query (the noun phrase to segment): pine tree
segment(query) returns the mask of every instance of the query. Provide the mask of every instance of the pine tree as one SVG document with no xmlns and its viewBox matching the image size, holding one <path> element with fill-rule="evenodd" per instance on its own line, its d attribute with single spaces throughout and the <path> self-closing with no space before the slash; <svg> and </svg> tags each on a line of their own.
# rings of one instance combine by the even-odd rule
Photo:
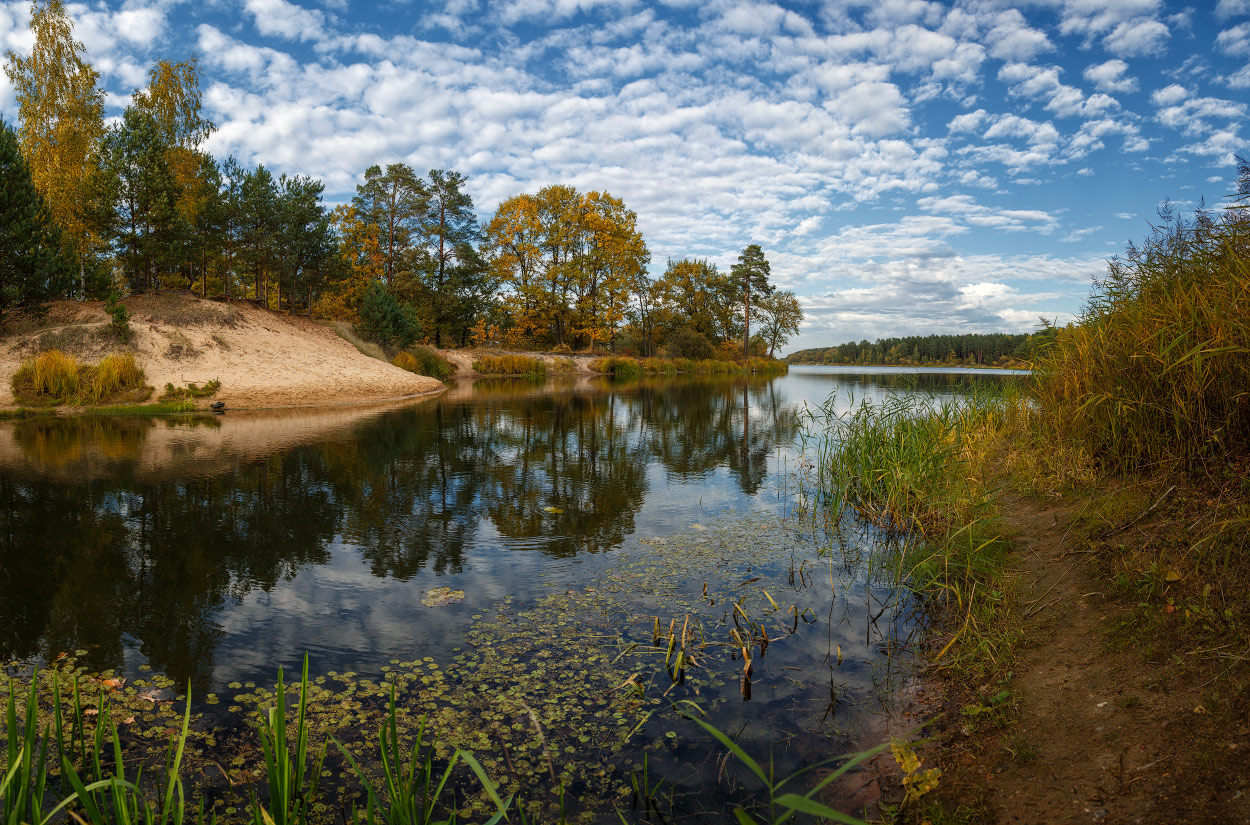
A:
<svg viewBox="0 0 1250 825">
<path fill-rule="evenodd" d="M 743 353 L 744 357 L 749 356 L 751 305 L 752 296 L 760 297 L 771 294 L 774 288 L 769 283 L 770 265 L 758 244 L 752 244 L 744 248 L 738 259 L 731 269 L 731 273 L 736 282 L 742 285 L 742 292 L 744 303 L 744 322 Z"/>
<path fill-rule="evenodd" d="M 8 125 L 0 120 L 0 324 L 15 307 L 41 308 L 45 301 L 72 287 L 74 266 L 64 252 L 60 231 L 52 221 L 44 200 L 36 188 L 27 165 L 20 151 L 17 137 Z"/>
</svg>

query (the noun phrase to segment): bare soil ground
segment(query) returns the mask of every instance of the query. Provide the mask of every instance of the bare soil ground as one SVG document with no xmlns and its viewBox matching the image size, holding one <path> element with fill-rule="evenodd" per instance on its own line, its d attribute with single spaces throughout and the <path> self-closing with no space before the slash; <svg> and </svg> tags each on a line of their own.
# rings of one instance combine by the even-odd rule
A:
<svg viewBox="0 0 1250 825">
<path fill-rule="evenodd" d="M 177 386 L 219 379 L 222 388 L 212 400 L 224 400 L 230 408 L 261 408 L 369 403 L 441 392 L 445 387 L 435 379 L 416 375 L 360 353 L 331 329 L 304 318 L 268 311 L 248 302 L 225 303 L 200 299 L 182 292 L 128 297 L 124 302 L 131 314 L 132 341 L 124 345 L 108 332 L 108 317 L 100 303 L 66 301 L 54 305 L 44 320 L 17 320 L 0 338 L 0 407 L 14 406 L 10 380 L 22 361 L 44 350 L 60 349 L 89 362 L 111 351 L 132 351 L 145 371 L 148 383 L 155 387 L 154 400 L 168 382 Z"/>
<path fill-rule="evenodd" d="M 1051 506 L 1017 498 L 1003 502 L 1003 510 L 1014 532 L 1024 638 L 1007 684 L 1015 715 L 999 729 L 982 721 L 976 729 L 962 709 L 976 700 L 977 690 L 949 688 L 939 737 L 927 750 L 945 770 L 941 789 L 947 820 L 935 816 L 932 821 L 1018 823 L 1250 823 L 1250 720 L 1244 714 L 1244 694 L 1228 674 L 1227 659 L 1184 643 L 1183 633 L 1152 640 L 1125 630 L 1140 624 L 1140 607 L 1112 594 L 1110 573 L 1098 562 L 1099 547 L 1073 525 L 1079 503 Z M 1145 541 L 1152 525 L 1146 519 L 1114 537 L 1115 542 Z M 1226 649 L 1224 655 L 1245 658 L 1248 651 Z M 979 695 L 993 692 L 997 686 L 985 685 Z"/>
</svg>

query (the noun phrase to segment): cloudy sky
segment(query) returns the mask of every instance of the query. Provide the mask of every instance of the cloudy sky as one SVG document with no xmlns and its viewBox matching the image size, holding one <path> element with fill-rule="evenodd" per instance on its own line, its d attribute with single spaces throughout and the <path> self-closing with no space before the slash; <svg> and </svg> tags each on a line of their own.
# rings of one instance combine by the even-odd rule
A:
<svg viewBox="0 0 1250 825">
<path fill-rule="evenodd" d="M 507 196 L 557 182 L 610 191 L 637 212 L 658 275 L 668 257 L 697 255 L 727 266 L 746 243 L 762 243 L 777 281 L 799 293 L 809 317 L 795 348 L 896 334 L 1033 329 L 1039 315 L 1065 320 L 1078 310 L 1106 259 L 1143 234 L 1162 198 L 1190 208 L 1203 197 L 1216 204 L 1232 190 L 1235 154 L 1250 155 L 1244 130 L 1250 86 L 1250 0 L 1171 4 L 1158 0 L 972 0 L 950 4 L 912 0 L 758 3 L 735 0 L 460 0 L 366 3 L 355 0 L 132 0 L 67 5 L 109 92 L 110 115 L 119 113 L 155 59 L 201 59 L 207 112 L 219 127 L 209 146 L 215 154 L 323 178 L 331 201 L 347 200 L 366 166 L 391 162 L 460 170 L 483 217 Z M 29 50 L 28 3 L 0 1 L 0 49 Z M 15 116 L 12 90 L 0 75 L 0 115 Z"/>
</svg>

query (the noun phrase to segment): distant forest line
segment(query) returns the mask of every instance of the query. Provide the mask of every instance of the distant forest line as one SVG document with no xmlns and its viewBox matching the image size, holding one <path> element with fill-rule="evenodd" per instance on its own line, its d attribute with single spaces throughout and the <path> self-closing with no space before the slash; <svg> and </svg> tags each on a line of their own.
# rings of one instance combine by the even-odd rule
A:
<svg viewBox="0 0 1250 825">
<path fill-rule="evenodd" d="M 836 346 L 800 350 L 788 355 L 785 360 L 792 364 L 867 365 L 901 365 L 908 366 L 947 365 L 993 367 L 1028 366 L 1041 349 L 1055 340 L 1056 329 L 1048 327 L 1033 333 L 1013 334 L 1002 333 L 895 337 L 844 343 Z"/>
</svg>

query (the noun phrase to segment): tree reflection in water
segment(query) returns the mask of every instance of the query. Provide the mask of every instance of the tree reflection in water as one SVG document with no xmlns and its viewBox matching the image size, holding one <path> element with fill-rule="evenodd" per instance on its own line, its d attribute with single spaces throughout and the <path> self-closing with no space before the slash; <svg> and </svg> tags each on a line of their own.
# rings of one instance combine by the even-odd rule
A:
<svg viewBox="0 0 1250 825">
<path fill-rule="evenodd" d="M 215 649 L 225 634 L 221 617 L 255 590 L 270 591 L 309 565 L 326 565 L 337 545 L 355 546 L 374 576 L 401 579 L 463 571 L 467 552 L 537 552 L 556 559 L 611 550 L 636 530 L 635 520 L 649 496 L 663 495 L 675 484 L 709 483 L 721 470 L 744 495 L 755 495 L 766 481 L 769 456 L 797 436 L 797 410 L 779 397 L 772 379 L 645 380 L 627 384 L 559 387 L 485 385 L 473 393 L 355 419 L 293 443 L 290 424 L 272 424 L 246 449 L 248 417 L 167 422 L 138 419 L 37 419 L 15 422 L 0 431 L 0 654 L 5 660 L 87 649 L 83 663 L 94 669 L 121 668 L 127 644 L 135 644 L 155 669 L 202 687 L 210 683 Z"/>
</svg>

